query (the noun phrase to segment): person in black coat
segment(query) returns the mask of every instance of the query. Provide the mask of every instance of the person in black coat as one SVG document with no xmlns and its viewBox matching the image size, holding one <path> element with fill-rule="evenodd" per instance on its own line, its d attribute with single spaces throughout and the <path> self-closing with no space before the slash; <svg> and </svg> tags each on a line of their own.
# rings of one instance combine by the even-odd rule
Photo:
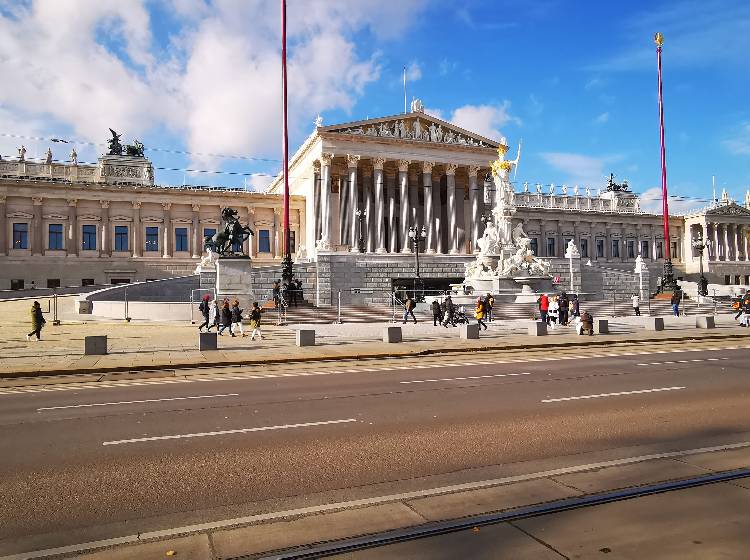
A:
<svg viewBox="0 0 750 560">
<path fill-rule="evenodd" d="M 232 331 L 232 313 L 228 301 L 225 301 L 221 309 L 221 326 L 217 334 L 222 335 L 224 329 L 229 328 L 229 331 L 232 337 L 236 336 Z"/>
<path fill-rule="evenodd" d="M 569 309 L 569 305 L 570 301 L 566 293 L 562 292 L 558 300 L 559 306 L 559 321 L 560 325 L 565 326 L 568 324 Z"/>
<path fill-rule="evenodd" d="M 207 332 L 210 328 L 210 313 L 211 309 L 210 304 L 210 294 L 205 294 L 202 299 L 199 305 L 199 309 L 204 319 L 202 324 L 198 328 L 200 333 L 203 327 L 207 327 Z"/>
<path fill-rule="evenodd" d="M 455 316 L 456 309 L 450 296 L 446 296 L 445 301 L 445 308 L 444 321 L 443 326 L 447 328 L 449 323 L 450 325 L 456 327 Z"/>
<path fill-rule="evenodd" d="M 433 325 L 436 326 L 442 323 L 442 314 L 441 307 L 440 303 L 436 300 L 432 301 Z"/>
</svg>

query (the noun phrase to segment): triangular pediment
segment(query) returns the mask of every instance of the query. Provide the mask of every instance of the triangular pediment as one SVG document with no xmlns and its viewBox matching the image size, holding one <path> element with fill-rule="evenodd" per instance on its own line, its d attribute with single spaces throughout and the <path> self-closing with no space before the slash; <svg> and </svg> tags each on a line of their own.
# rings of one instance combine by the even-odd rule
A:
<svg viewBox="0 0 750 560">
<path fill-rule="evenodd" d="M 491 148 L 495 149 L 499 146 L 499 142 L 489 139 L 431 115 L 420 111 L 408 113 L 327 126 L 322 126 L 317 128 L 318 133 L 334 133 L 382 139 L 477 147 Z"/>
<path fill-rule="evenodd" d="M 728 203 L 723 203 L 712 208 L 707 209 L 705 213 L 708 216 L 750 216 L 750 210 L 734 202 L 730 202 Z"/>
</svg>

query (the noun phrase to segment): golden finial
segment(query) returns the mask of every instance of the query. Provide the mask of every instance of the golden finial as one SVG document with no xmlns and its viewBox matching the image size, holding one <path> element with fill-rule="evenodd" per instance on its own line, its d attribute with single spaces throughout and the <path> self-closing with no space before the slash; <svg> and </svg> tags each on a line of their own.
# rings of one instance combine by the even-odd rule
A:
<svg viewBox="0 0 750 560">
<path fill-rule="evenodd" d="M 654 40 L 656 44 L 658 47 L 662 47 L 664 39 L 663 40 L 663 35 L 661 32 L 657 32 L 654 36 Z"/>
</svg>

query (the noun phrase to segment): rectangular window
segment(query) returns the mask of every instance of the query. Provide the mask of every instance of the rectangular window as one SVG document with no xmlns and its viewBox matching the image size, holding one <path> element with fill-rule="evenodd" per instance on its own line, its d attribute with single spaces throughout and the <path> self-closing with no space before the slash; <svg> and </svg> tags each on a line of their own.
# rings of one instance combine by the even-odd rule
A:
<svg viewBox="0 0 750 560">
<path fill-rule="evenodd" d="M 628 240 L 627 243 L 627 256 L 629 259 L 633 259 L 636 257 L 635 252 L 635 241 L 633 240 Z"/>
<path fill-rule="evenodd" d="M 10 285 L 10 289 L 13 290 L 23 290 L 24 288 L 24 280 L 22 279 L 11 279 Z"/>
<path fill-rule="evenodd" d="M 555 239 L 553 238 L 548 238 L 547 241 L 547 255 L 545 256 L 552 257 L 556 256 L 555 245 Z"/>
<path fill-rule="evenodd" d="M 730 285 L 731 283 L 731 279 L 730 275 L 725 275 L 724 280 L 725 285 Z"/>
<path fill-rule="evenodd" d="M 175 228 L 175 251 L 180 252 L 184 252 L 188 251 L 188 237 L 187 228 L 183 227 L 178 227 L 180 228 Z"/>
<path fill-rule="evenodd" d="M 293 256 L 296 252 L 296 240 L 295 231 L 290 231 L 290 244 L 289 242 L 290 248 L 290 252 Z"/>
<path fill-rule="evenodd" d="M 586 239 L 581 238 L 580 241 L 580 248 L 579 252 L 580 252 L 582 258 L 588 258 L 588 240 Z"/>
<path fill-rule="evenodd" d="M 49 224 L 48 237 L 48 248 L 51 250 L 63 250 L 63 228 L 62 224 Z"/>
<path fill-rule="evenodd" d="M 204 228 L 203 232 L 204 238 L 207 237 L 211 237 L 216 234 L 216 229 L 214 228 Z"/>
<path fill-rule="evenodd" d="M 96 250 L 96 237 L 97 229 L 96 225 L 82 225 L 82 250 L 92 250 L 90 251 Z"/>
<path fill-rule="evenodd" d="M 596 252 L 597 258 L 604 258 L 604 240 L 602 239 L 597 239 L 596 242 Z"/>
<path fill-rule="evenodd" d="M 649 258 L 650 251 L 649 250 L 649 241 L 645 240 L 641 242 L 641 254 L 642 258 L 646 259 Z"/>
<path fill-rule="evenodd" d="M 656 259 L 662 259 L 663 257 L 663 242 L 659 241 L 656 244 Z"/>
<path fill-rule="evenodd" d="M 82 278 L 81 285 L 84 286 L 91 286 L 95 284 L 95 283 L 94 279 L 88 278 L 84 278 L 83 280 Z"/>
<path fill-rule="evenodd" d="M 13 249 L 28 249 L 28 223 L 13 223 Z"/>
<path fill-rule="evenodd" d="M 533 255 L 537 256 L 538 254 L 538 242 L 537 238 L 531 238 L 530 241 L 530 248 L 532 252 Z"/>
<path fill-rule="evenodd" d="M 61 284 L 61 280 L 59 279 L 47 279 L 47 288 L 60 288 Z"/>
<path fill-rule="evenodd" d="M 735 279 L 734 283 L 737 285 L 741 284 L 740 283 L 740 277 L 739 275 L 735 275 Z"/>
<path fill-rule="evenodd" d="M 619 244 L 619 240 L 612 240 L 612 249 L 611 258 L 618 258 L 620 257 Z"/>
<path fill-rule="evenodd" d="M 113 285 L 129 284 L 131 279 L 127 278 L 112 278 L 110 284 Z"/>
<path fill-rule="evenodd" d="M 146 226 L 145 249 L 146 252 L 156 252 L 159 250 L 158 233 L 159 228 L 156 226 Z"/>
<path fill-rule="evenodd" d="M 122 225 L 116 225 L 114 237 L 115 237 L 115 252 L 124 252 L 129 251 L 129 243 L 128 226 Z"/>
<path fill-rule="evenodd" d="M 270 230 L 258 230 L 258 253 L 271 253 L 270 242 Z"/>
</svg>

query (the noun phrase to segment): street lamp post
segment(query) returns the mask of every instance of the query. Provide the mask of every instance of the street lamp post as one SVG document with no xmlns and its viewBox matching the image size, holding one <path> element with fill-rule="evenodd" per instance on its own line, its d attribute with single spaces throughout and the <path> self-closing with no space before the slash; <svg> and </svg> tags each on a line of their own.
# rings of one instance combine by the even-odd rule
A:
<svg viewBox="0 0 750 560">
<path fill-rule="evenodd" d="M 414 226 L 409 228 L 408 235 L 412 243 L 415 256 L 415 279 L 414 284 L 415 298 L 419 284 L 421 288 L 422 281 L 420 277 L 419 262 L 419 257 L 420 245 L 426 240 L 427 234 L 425 227 Z"/>
<path fill-rule="evenodd" d="M 361 254 L 365 252 L 364 223 L 366 219 L 367 213 L 366 209 L 359 209 L 354 213 L 357 217 L 358 223 L 359 237 L 357 243 L 358 249 Z"/>
<path fill-rule="evenodd" d="M 703 256 L 704 250 L 710 248 L 711 244 L 711 240 L 704 240 L 702 236 L 699 233 L 698 237 L 694 238 L 692 242 L 692 247 L 698 251 L 699 257 L 700 277 L 698 283 L 698 295 L 704 297 L 708 295 L 708 282 L 704 275 L 703 264 Z"/>
</svg>

